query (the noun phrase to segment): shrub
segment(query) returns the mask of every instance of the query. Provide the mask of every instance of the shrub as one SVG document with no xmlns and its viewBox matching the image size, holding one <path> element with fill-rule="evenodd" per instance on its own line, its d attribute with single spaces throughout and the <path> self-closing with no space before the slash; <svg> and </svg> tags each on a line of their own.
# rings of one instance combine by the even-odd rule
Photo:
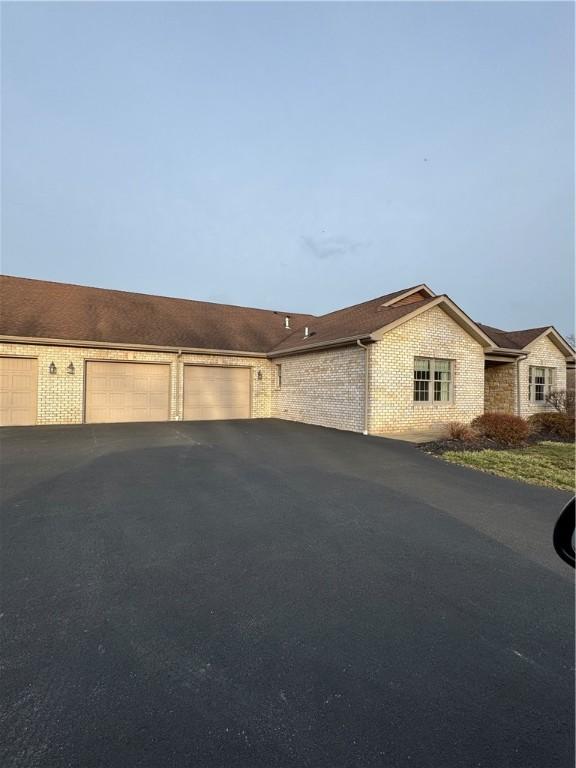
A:
<svg viewBox="0 0 576 768">
<path fill-rule="evenodd" d="M 564 440 L 574 440 L 575 436 L 575 425 L 573 417 L 566 413 L 556 412 L 545 412 L 532 415 L 528 420 L 529 426 L 533 433 L 547 436 L 551 435 Z"/>
<path fill-rule="evenodd" d="M 574 417 L 575 411 L 575 394 L 573 391 L 565 390 L 552 390 L 546 397 L 546 401 L 551 405 L 560 413 L 567 414 Z"/>
<path fill-rule="evenodd" d="M 470 426 L 462 422 L 450 422 L 447 426 L 448 434 L 451 440 L 470 441 L 476 436 L 475 433 Z"/>
<path fill-rule="evenodd" d="M 486 413 L 473 420 L 471 425 L 475 429 L 482 435 L 502 445 L 518 445 L 524 442 L 528 436 L 530 430 L 527 422 L 523 419 L 514 415 L 503 413 Z"/>
</svg>

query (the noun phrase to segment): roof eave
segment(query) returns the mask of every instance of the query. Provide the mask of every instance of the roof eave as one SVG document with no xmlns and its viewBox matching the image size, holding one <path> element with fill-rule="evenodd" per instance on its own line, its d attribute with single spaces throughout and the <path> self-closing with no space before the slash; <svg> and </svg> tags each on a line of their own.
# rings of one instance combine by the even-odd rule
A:
<svg viewBox="0 0 576 768">
<path fill-rule="evenodd" d="M 220 349 L 181 346 L 125 343 L 126 342 L 107 342 L 88 340 L 78 340 L 16 336 L 0 334 L 0 342 L 4 342 L 43 346 L 62 346 L 84 348 L 107 349 L 118 349 L 140 351 L 148 350 L 158 352 L 194 354 L 203 354 L 265 358 L 267 353 L 240 350 Z"/>
<path fill-rule="evenodd" d="M 342 337 L 337 339 L 318 342 L 314 344 L 302 345 L 279 350 L 275 349 L 268 353 L 266 357 L 275 358 L 310 351 L 317 351 L 324 348 L 328 348 L 338 346 L 343 346 L 363 340 L 374 341 L 372 334 L 368 333 L 362 333 L 347 337 Z"/>
<path fill-rule="evenodd" d="M 516 357 L 525 355 L 525 352 L 521 349 L 517 349 L 495 346 L 490 349 L 486 349 L 486 354 L 498 354 L 512 356 L 516 356 Z"/>
</svg>

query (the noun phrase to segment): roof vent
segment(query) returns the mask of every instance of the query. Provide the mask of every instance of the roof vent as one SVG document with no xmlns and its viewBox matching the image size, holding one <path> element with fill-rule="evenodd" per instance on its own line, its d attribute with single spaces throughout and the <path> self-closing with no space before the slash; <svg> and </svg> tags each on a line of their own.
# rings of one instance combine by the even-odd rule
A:
<svg viewBox="0 0 576 768">
<path fill-rule="evenodd" d="M 309 332 L 309 328 L 307 325 L 304 329 L 304 338 L 305 338 L 309 337 L 310 333 Z"/>
<path fill-rule="evenodd" d="M 290 316 L 285 316 L 285 318 L 284 325 L 285 329 L 290 329 Z"/>
</svg>

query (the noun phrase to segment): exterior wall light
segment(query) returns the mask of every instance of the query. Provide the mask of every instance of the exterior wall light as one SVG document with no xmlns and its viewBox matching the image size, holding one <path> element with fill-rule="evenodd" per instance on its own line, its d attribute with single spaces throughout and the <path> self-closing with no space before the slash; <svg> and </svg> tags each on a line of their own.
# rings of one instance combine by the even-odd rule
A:
<svg viewBox="0 0 576 768">
<path fill-rule="evenodd" d="M 75 366 L 74 368 L 73 362 L 70 362 L 67 368 L 67 373 L 73 375 L 75 374 Z"/>
<path fill-rule="evenodd" d="M 258 380 L 262 380 L 263 377 L 262 370 L 258 370 L 257 374 L 257 378 Z"/>
<path fill-rule="evenodd" d="M 57 368 L 54 362 L 51 362 L 49 366 L 49 373 L 52 374 L 56 374 L 57 372 Z"/>
</svg>

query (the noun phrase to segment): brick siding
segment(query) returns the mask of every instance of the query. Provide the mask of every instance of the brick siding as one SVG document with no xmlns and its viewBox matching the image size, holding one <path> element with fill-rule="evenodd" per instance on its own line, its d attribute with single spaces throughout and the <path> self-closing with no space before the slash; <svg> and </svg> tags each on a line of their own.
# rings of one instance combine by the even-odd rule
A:
<svg viewBox="0 0 576 768">
<path fill-rule="evenodd" d="M 566 357 L 548 337 L 537 340 L 531 347 L 527 359 L 520 361 L 519 365 L 520 393 L 520 415 L 526 418 L 532 414 L 554 409 L 547 403 L 539 403 L 531 402 L 529 398 L 529 366 L 541 366 L 554 368 L 552 389 L 566 390 Z"/>
<path fill-rule="evenodd" d="M 438 427 L 452 421 L 469 422 L 484 411 L 484 352 L 482 346 L 439 307 L 433 307 L 389 332 L 379 341 L 370 347 L 370 386 L 369 431 L 379 433 Z M 418 403 L 413 400 L 414 357 L 425 357 L 449 359 L 453 361 L 453 400 L 447 403 L 431 402 Z"/>
<path fill-rule="evenodd" d="M 357 346 L 313 352 L 275 359 L 273 363 L 282 365 L 282 386 L 278 389 L 273 382 L 271 413 L 273 417 L 346 430 L 360 432 L 364 429 L 364 351 Z"/>
<path fill-rule="evenodd" d="M 230 355 L 184 354 L 179 357 L 173 352 L 138 351 L 8 343 L 0 343 L 0 354 L 38 358 L 38 424 L 76 424 L 84 421 L 85 360 L 169 363 L 171 368 L 170 420 L 179 420 L 182 415 L 183 387 L 183 365 L 187 363 L 251 367 L 251 416 L 257 418 L 271 417 L 360 432 L 364 429 L 364 351 L 356 346 L 295 355 L 273 360 Z M 507 364 L 487 368 L 485 385 L 484 354 L 481 346 L 439 307 L 433 307 L 385 334 L 381 340 L 369 346 L 370 381 L 369 431 L 375 433 L 431 428 L 452 421 L 468 422 L 486 409 L 515 411 L 515 365 Z M 453 361 L 453 399 L 447 403 L 416 403 L 413 399 L 413 365 L 416 356 L 449 359 Z M 555 368 L 554 389 L 566 388 L 566 366 L 564 356 L 549 339 L 543 338 L 534 345 L 527 360 L 520 363 L 522 415 L 527 416 L 546 407 L 528 402 L 528 369 L 530 365 L 541 365 Z M 275 365 L 282 364 L 282 388 L 275 387 Z M 48 368 L 53 361 L 57 367 L 57 374 L 50 374 Z M 66 372 L 71 361 L 75 367 L 74 376 Z"/>
<path fill-rule="evenodd" d="M 252 417 L 270 417 L 271 378 L 272 366 L 267 359 L 221 355 L 183 354 L 179 360 L 176 353 L 147 351 L 138 351 L 5 343 L 0 343 L 0 355 L 32 357 L 38 359 L 38 397 L 37 424 L 75 424 L 84 422 L 84 392 L 85 360 L 169 363 L 171 368 L 170 383 L 170 420 L 180 420 L 182 412 L 183 382 L 183 364 L 188 363 L 250 367 L 252 371 L 251 384 L 252 400 L 251 405 Z M 57 374 L 49 374 L 49 367 L 52 362 L 57 366 Z M 71 361 L 76 372 L 72 376 L 66 370 Z M 258 371 L 262 372 L 262 378 L 258 379 Z"/>
</svg>

